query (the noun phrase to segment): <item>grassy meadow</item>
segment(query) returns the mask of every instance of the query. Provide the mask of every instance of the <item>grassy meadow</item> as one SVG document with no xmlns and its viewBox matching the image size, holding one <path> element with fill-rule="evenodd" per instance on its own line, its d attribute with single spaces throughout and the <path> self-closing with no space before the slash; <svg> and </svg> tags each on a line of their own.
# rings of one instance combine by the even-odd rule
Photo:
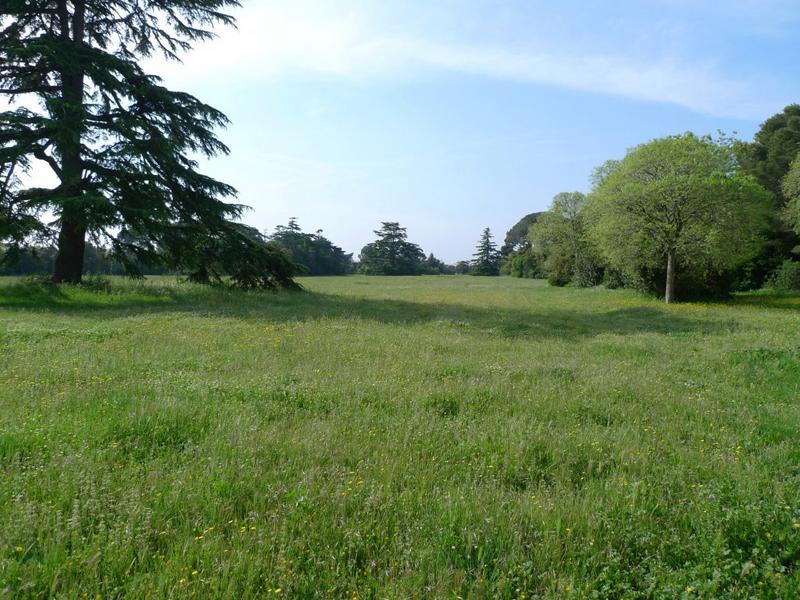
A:
<svg viewBox="0 0 800 600">
<path fill-rule="evenodd" d="M 254 293 L 205 288 L 162 277 L 136 283 L 116 279 L 61 289 L 13 278 L 0 282 L 0 598 L 797 598 L 800 586 L 800 298 L 749 294 L 726 303 L 666 305 L 628 291 L 557 289 L 538 281 L 468 277 L 353 277 L 301 279 L 306 292 Z"/>
</svg>

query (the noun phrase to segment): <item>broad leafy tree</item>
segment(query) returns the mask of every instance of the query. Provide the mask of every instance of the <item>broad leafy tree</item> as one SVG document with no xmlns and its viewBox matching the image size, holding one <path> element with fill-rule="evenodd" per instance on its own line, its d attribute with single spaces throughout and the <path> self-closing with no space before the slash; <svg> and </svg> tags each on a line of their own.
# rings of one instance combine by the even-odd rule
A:
<svg viewBox="0 0 800 600">
<path fill-rule="evenodd" d="M 225 9 L 238 5 L 238 0 L 1 0 L 0 5 L 0 92 L 12 106 L 0 115 L 0 169 L 9 183 L 0 192 L 6 219 L 0 225 L 4 243 L 17 248 L 36 235 L 54 238 L 57 248 L 53 277 L 56 282 L 80 282 L 87 240 L 109 246 L 114 255 L 134 275 L 141 263 L 163 262 L 190 271 L 198 281 L 220 268 L 240 282 L 282 284 L 291 274 L 283 260 L 248 228 L 235 223 L 245 207 L 225 201 L 235 196 L 234 188 L 198 172 L 195 156 L 211 157 L 229 151 L 213 131 L 228 122 L 223 114 L 189 94 L 166 89 L 157 77 L 142 71 L 140 60 L 157 54 L 173 60 L 197 42 L 213 38 L 213 26 L 234 24 Z M 24 188 L 18 178 L 34 165 L 51 169 L 59 183 L 50 189 Z M 253 280 L 251 265 L 264 269 Z M 247 255 L 250 265 L 241 262 Z"/>
<path fill-rule="evenodd" d="M 543 213 L 535 212 L 524 216 L 508 230 L 500 251 L 502 259 L 500 269 L 502 273 L 509 274 L 515 277 L 532 278 L 541 276 L 540 260 L 532 249 L 529 234 L 530 227 L 534 224 Z"/>
<path fill-rule="evenodd" d="M 522 278 L 542 278 L 547 276 L 541 256 L 532 248 L 528 248 L 514 253 L 509 256 L 501 268 L 501 271 L 505 272 L 513 277 Z"/>
<path fill-rule="evenodd" d="M 621 161 L 612 159 L 606 161 L 594 169 L 590 176 L 590 181 L 592 185 L 592 189 L 595 189 L 601 185 L 609 176 L 620 168 Z"/>
<path fill-rule="evenodd" d="M 522 251 L 530 247 L 530 242 L 528 236 L 529 229 L 538 219 L 542 212 L 529 213 L 523 217 L 509 229 L 505 236 L 504 243 L 500 250 L 503 257 L 507 257 L 516 252 Z"/>
<path fill-rule="evenodd" d="M 781 184 L 789 171 L 792 163 L 800 152 L 800 104 L 793 104 L 788 106 L 781 112 L 767 119 L 756 134 L 753 142 L 747 143 L 740 142 L 736 146 L 737 155 L 744 171 L 755 176 L 762 185 L 774 194 L 780 207 L 784 205 L 786 200 Z"/>
<path fill-rule="evenodd" d="M 715 143 L 710 139 L 686 134 L 657 140 L 634 148 L 594 190 L 587 203 L 593 237 L 610 265 L 629 274 L 638 274 L 644 269 L 663 269 L 665 301 L 672 302 L 676 296 L 675 280 L 679 270 L 694 271 L 709 275 L 738 266 L 759 252 L 772 210 L 772 197 L 753 178 L 737 171 L 735 158 L 729 148 Z"/>
<path fill-rule="evenodd" d="M 490 228 L 486 227 L 483 231 L 480 239 L 477 245 L 470 268 L 470 274 L 481 276 L 497 276 L 500 272 L 500 268 L 501 256 L 493 239 Z"/>
<path fill-rule="evenodd" d="M 564 285 L 571 282 L 579 286 L 589 286 L 598 283 L 599 271 L 593 248 L 587 237 L 585 217 L 582 211 L 587 197 L 580 192 L 562 192 L 555 196 L 548 211 L 542 214 L 535 224 L 531 226 L 529 236 L 535 252 L 543 261 L 550 283 L 554 285 Z"/>
<path fill-rule="evenodd" d="M 378 238 L 375 242 L 368 244 L 361 250 L 359 264 L 360 272 L 370 275 L 416 275 L 422 272 L 425 255 L 419 246 L 408 241 L 406 229 L 402 227 L 396 222 L 383 222 L 381 229 L 374 231 Z"/>
<path fill-rule="evenodd" d="M 772 116 L 763 123 L 752 142 L 738 142 L 734 144 L 737 156 L 744 171 L 756 177 L 761 184 L 775 196 L 778 208 L 782 210 L 784 216 L 790 218 L 795 211 L 789 205 L 792 197 L 786 193 L 784 182 L 788 176 L 793 162 L 800 152 L 800 105 L 794 104 L 786 107 L 783 111 Z M 800 231 L 788 221 L 779 219 L 776 213 L 776 217 L 772 220 L 766 243 L 760 253 L 740 269 L 740 288 L 746 289 L 763 285 L 771 273 L 781 265 L 783 261 L 792 256 L 792 250 L 800 244 Z"/>
</svg>

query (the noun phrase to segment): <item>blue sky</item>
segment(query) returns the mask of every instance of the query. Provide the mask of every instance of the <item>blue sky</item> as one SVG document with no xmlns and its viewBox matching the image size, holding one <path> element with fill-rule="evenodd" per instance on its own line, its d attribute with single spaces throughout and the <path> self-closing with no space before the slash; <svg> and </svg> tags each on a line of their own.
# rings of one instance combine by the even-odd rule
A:
<svg viewBox="0 0 800 600">
<path fill-rule="evenodd" d="M 225 112 L 234 123 L 220 136 L 231 147 L 231 155 L 203 165 L 204 169 L 240 190 L 240 201 L 253 207 L 245 221 L 268 231 L 295 215 L 305 230 L 323 229 L 328 238 L 357 255 L 382 220 L 398 221 L 408 229 L 410 239 L 448 262 L 469 258 L 482 229 L 489 225 L 499 240 L 523 214 L 547 208 L 552 197 L 560 191 L 587 190 L 591 170 L 607 159 L 621 157 L 627 148 L 656 137 L 691 130 L 701 134 L 723 130 L 749 140 L 764 119 L 800 98 L 800 16 L 795 0 L 605 0 L 490 0 L 244 0 L 237 30 L 221 31 L 219 39 L 195 49 L 181 65 L 154 62 L 149 66 L 172 86 L 191 92 Z"/>
</svg>

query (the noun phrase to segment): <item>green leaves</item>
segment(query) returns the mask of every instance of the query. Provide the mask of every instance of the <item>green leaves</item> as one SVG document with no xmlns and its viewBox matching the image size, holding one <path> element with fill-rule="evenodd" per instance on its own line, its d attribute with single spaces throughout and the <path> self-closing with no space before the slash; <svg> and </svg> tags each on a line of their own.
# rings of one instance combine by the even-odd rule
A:
<svg viewBox="0 0 800 600">
<path fill-rule="evenodd" d="M 782 181 L 786 177 L 792 163 L 800 151 L 800 104 L 788 105 L 781 113 L 774 115 L 764 122 L 752 143 L 741 143 L 737 145 L 738 157 L 745 171 L 756 177 L 759 182 L 776 196 L 779 206 L 783 206 L 788 199 L 782 189 Z"/>
<path fill-rule="evenodd" d="M 359 268 L 362 273 L 370 275 L 415 275 L 420 273 L 425 255 L 418 245 L 407 241 L 406 229 L 402 227 L 396 222 L 383 222 L 380 230 L 374 232 L 379 237 L 376 241 L 365 246 L 360 253 L 360 264 Z"/>
<path fill-rule="evenodd" d="M 782 182 L 782 191 L 786 200 L 786 204 L 783 215 L 786 222 L 796 233 L 800 234 L 800 153 L 794 161 L 788 173 Z"/>
<path fill-rule="evenodd" d="M 716 144 L 710 139 L 687 134 L 660 139 L 637 147 L 602 178 L 588 200 L 587 215 L 591 223 L 590 234 L 610 265 L 634 277 L 640 277 L 643 272 L 663 269 L 666 257 L 672 254 L 677 260 L 680 269 L 706 275 L 734 268 L 757 254 L 768 226 L 772 203 L 770 195 L 751 177 L 736 171 L 735 157 L 728 147 Z"/>
<path fill-rule="evenodd" d="M 571 282 L 581 287 L 589 287 L 597 284 L 599 272 L 596 257 L 596 252 L 586 233 L 586 220 L 584 212 L 586 197 L 580 192 L 564 192 L 556 195 L 548 211 L 542 214 L 529 231 L 529 237 L 534 251 L 543 261 L 548 274 L 548 280 L 554 285 L 565 285 Z"/>
<path fill-rule="evenodd" d="M 470 267 L 470 274 L 474 275 L 489 276 L 495 276 L 499 274 L 501 256 L 493 240 L 490 228 L 486 227 L 484 230 L 476 248 L 476 252 Z"/>
<path fill-rule="evenodd" d="M 45 0 L 4 2 L 0 22 L 0 90 L 13 100 L 24 99 L 26 108 L 0 113 L 0 165 L 21 165 L 34 160 L 47 164 L 61 183 L 52 189 L 15 190 L 16 215 L 26 215 L 27 222 L 16 217 L 0 228 L 0 241 L 13 239 L 22 244 L 31 227 L 30 218 L 42 212 L 54 213 L 58 218 L 54 225 L 38 223 L 53 238 L 58 226 L 71 232 L 68 252 L 61 234 L 57 280 L 79 281 L 86 236 L 110 245 L 134 276 L 140 263 L 167 262 L 198 267 L 201 256 L 211 260 L 208 279 L 218 275 L 223 264 L 246 286 L 283 284 L 292 269 L 288 260 L 234 223 L 245 207 L 225 202 L 237 192 L 229 185 L 198 172 L 194 154 L 212 157 L 229 152 L 214 131 L 229 124 L 224 114 L 187 93 L 168 90 L 157 77 L 145 73 L 137 61 L 156 53 L 174 58 L 197 42 L 213 37 L 212 26 L 233 24 L 233 18 L 221 11 L 239 4 L 237 0 L 150 0 L 141 3 L 124 0 L 76 0 L 70 3 Z M 246 251 L 252 252 L 248 262 L 264 270 L 261 275 L 243 274 L 241 263 L 248 261 Z M 26 199 L 27 209 L 20 211 L 19 199 Z M 5 192 L 2 201 L 8 205 L 12 196 Z"/>
<path fill-rule="evenodd" d="M 353 268 L 352 254 L 348 254 L 325 238 L 320 229 L 314 234 L 303 232 L 293 217 L 287 226 L 278 226 L 269 239 L 285 250 L 298 265 L 302 266 L 303 272 L 312 275 L 341 275 L 351 273 Z"/>
</svg>

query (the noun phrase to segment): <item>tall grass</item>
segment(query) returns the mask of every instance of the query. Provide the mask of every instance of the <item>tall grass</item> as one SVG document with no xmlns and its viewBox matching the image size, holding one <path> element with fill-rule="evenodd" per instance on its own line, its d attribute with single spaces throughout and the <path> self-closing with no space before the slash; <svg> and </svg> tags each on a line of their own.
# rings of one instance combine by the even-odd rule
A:
<svg viewBox="0 0 800 600">
<path fill-rule="evenodd" d="M 114 280 L 83 287 L 62 287 L 12 280 L 0 283 L 0 597 L 19 598 L 295 598 L 677 598 L 791 598 L 800 596 L 800 311 L 796 296 L 743 295 L 730 303 L 669 305 L 623 291 L 556 289 L 534 281 L 471 277 L 346 278 L 303 279 L 303 293 L 248 293 L 198 287 L 165 278 L 136 283 Z"/>
</svg>

